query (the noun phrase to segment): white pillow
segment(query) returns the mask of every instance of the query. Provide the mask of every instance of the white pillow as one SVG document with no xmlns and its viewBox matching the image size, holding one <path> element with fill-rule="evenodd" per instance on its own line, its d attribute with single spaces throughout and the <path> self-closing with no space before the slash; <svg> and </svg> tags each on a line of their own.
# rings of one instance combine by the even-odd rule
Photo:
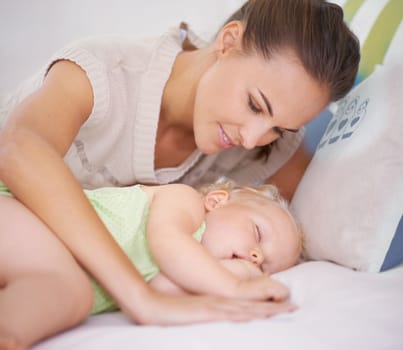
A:
<svg viewBox="0 0 403 350">
<path fill-rule="evenodd" d="M 391 63 L 378 67 L 373 74 L 355 88 L 343 99 L 337 103 L 337 110 L 333 116 L 319 144 L 312 160 L 296 192 L 291 206 L 302 225 L 306 238 L 306 255 L 308 259 L 332 261 L 351 268 L 363 271 L 380 271 L 402 216 L 403 209 L 403 66 L 400 62 Z M 403 256 L 403 245 L 396 250 Z"/>
</svg>

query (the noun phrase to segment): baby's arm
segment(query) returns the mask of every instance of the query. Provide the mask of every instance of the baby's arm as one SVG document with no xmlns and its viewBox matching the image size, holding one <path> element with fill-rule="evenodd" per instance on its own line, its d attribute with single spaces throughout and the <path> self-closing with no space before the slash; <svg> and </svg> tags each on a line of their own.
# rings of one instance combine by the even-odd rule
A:
<svg viewBox="0 0 403 350">
<path fill-rule="evenodd" d="M 252 299 L 266 299 L 283 300 L 288 297 L 288 291 L 286 287 L 272 280 L 268 276 L 264 275 L 247 280 L 243 280 L 231 273 L 206 251 L 191 235 L 200 225 L 204 217 L 204 207 L 199 194 L 188 186 L 180 185 L 171 185 L 158 188 L 153 196 L 147 228 L 147 236 L 151 252 L 161 271 L 171 281 L 190 293 L 203 294 Z"/>
<path fill-rule="evenodd" d="M 260 268 L 251 262 L 244 259 L 223 259 L 219 261 L 224 267 L 238 278 L 242 280 L 247 280 L 262 276 L 264 274 Z"/>
<path fill-rule="evenodd" d="M 236 277 L 242 280 L 247 280 L 258 277 L 263 275 L 262 270 L 252 263 L 246 260 L 242 259 L 223 259 L 219 262 L 229 271 Z M 152 279 L 149 283 L 151 287 L 160 292 L 166 294 L 175 295 L 179 295 L 188 294 L 188 292 L 176 284 L 165 275 L 162 273 L 160 273 Z"/>
</svg>

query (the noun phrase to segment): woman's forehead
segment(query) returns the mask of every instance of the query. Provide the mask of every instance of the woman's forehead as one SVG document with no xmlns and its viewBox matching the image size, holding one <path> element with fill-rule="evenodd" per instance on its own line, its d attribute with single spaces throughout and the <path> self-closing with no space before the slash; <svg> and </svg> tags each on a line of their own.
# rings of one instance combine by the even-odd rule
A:
<svg viewBox="0 0 403 350">
<path fill-rule="evenodd" d="M 267 59 L 257 54 L 244 56 L 243 54 L 237 58 L 238 62 L 233 64 L 238 67 L 239 71 L 237 75 L 237 83 L 245 89 L 249 91 L 261 91 L 265 98 L 270 104 L 273 113 L 273 117 L 278 119 L 278 122 L 281 126 L 293 128 L 298 128 L 305 124 L 315 116 L 328 104 L 329 98 L 329 88 L 325 85 L 313 77 L 306 71 L 298 57 L 290 50 L 285 49 L 275 53 L 273 56 Z M 292 121 L 292 125 L 287 124 Z"/>
</svg>

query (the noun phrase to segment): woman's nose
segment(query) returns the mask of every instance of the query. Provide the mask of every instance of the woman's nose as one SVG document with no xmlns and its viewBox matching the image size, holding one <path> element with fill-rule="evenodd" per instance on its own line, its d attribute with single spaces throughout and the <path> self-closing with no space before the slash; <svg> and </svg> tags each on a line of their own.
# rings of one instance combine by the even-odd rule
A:
<svg viewBox="0 0 403 350">
<path fill-rule="evenodd" d="M 241 128 L 239 132 L 240 134 L 240 140 L 241 144 L 245 149 L 249 150 L 255 148 L 259 144 L 263 137 L 270 129 L 266 124 L 258 122 L 259 123 L 251 123 Z"/>
<path fill-rule="evenodd" d="M 250 254 L 250 258 L 252 263 L 258 265 L 256 266 L 261 266 L 264 260 L 263 252 L 262 251 L 259 247 L 254 247 L 256 248 L 252 248 L 249 253 Z"/>
</svg>

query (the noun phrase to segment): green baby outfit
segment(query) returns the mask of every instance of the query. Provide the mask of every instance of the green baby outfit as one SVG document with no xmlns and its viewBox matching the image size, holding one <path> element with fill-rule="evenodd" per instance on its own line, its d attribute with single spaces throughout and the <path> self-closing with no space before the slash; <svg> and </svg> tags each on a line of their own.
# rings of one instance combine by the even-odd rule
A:
<svg viewBox="0 0 403 350">
<path fill-rule="evenodd" d="M 9 196 L 13 196 L 12 195 L 9 191 L 7 187 L 0 181 L 0 194 Z"/>
<path fill-rule="evenodd" d="M 86 195 L 109 231 L 120 246 L 147 282 L 157 275 L 160 270 L 153 259 L 147 242 L 146 233 L 146 228 L 149 211 L 149 206 L 147 194 L 143 191 L 139 185 L 128 187 L 109 187 L 92 190 L 85 190 Z M 115 302 L 99 284 L 93 280 L 92 282 L 94 290 L 94 303 L 90 314 L 96 314 L 102 312 L 116 310 L 117 306 Z M 204 222 L 199 229 L 193 234 L 194 238 L 200 242 L 205 229 Z"/>
<path fill-rule="evenodd" d="M 139 272 L 147 282 L 157 275 L 160 271 L 153 258 L 149 249 L 146 236 L 146 228 L 149 211 L 148 195 L 142 190 L 140 185 L 126 187 L 108 187 L 97 189 L 84 191 L 99 216 L 115 240 L 129 258 Z M 93 279 L 91 280 L 94 291 L 94 303 L 90 314 L 95 314 L 119 309 L 110 295 Z M 199 229 L 192 235 L 200 243 L 205 229 L 205 223 L 203 222 Z M 11 195 L 6 186 L 0 182 L 0 194 Z"/>
<path fill-rule="evenodd" d="M 109 187 L 92 190 L 84 190 L 85 193 L 99 216 L 109 231 L 131 261 L 147 281 L 153 278 L 159 271 L 150 253 L 146 238 L 146 227 L 149 209 L 147 196 L 145 192 L 141 190 L 140 186 L 131 186 L 133 187 L 115 188 Z M 92 280 L 94 291 L 94 303 L 91 312 L 93 314 L 117 309 L 115 302 L 103 288 L 94 280 Z"/>
</svg>

